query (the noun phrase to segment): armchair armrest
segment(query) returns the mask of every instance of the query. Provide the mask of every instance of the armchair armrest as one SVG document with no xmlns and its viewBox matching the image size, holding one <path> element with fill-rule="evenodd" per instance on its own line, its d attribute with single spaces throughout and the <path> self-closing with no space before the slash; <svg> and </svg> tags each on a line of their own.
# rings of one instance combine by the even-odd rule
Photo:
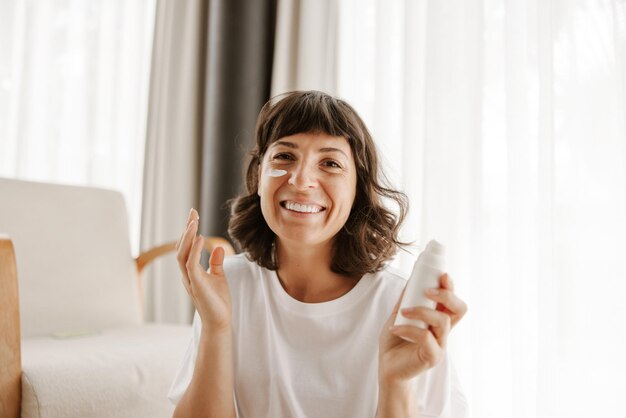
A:
<svg viewBox="0 0 626 418">
<path fill-rule="evenodd" d="M 146 251 L 141 253 L 136 259 L 137 272 L 140 274 L 146 266 L 157 258 L 170 252 L 176 251 L 176 242 L 170 242 L 163 245 L 155 247 Z M 218 237 L 205 237 L 205 249 L 210 253 L 216 246 L 220 246 L 224 248 L 226 256 L 234 255 L 235 251 L 231 245 L 226 239 Z"/>
<path fill-rule="evenodd" d="M 20 416 L 21 392 L 21 359 L 19 305 L 16 264 L 12 242 L 8 236 L 0 234 L 0 417 L 16 418 Z"/>
</svg>

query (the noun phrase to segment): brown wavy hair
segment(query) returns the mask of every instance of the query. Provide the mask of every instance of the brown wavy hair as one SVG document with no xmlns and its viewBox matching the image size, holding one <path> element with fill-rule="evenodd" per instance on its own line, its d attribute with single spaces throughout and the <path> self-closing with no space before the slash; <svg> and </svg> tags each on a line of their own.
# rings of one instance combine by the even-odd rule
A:
<svg viewBox="0 0 626 418">
<path fill-rule="evenodd" d="M 350 145 L 355 161 L 357 173 L 357 191 L 350 215 L 342 229 L 335 236 L 331 269 L 335 273 L 359 277 L 366 273 L 380 270 L 399 248 L 409 245 L 398 240 L 398 232 L 408 210 L 408 200 L 405 194 L 390 187 L 389 182 L 379 166 L 379 159 L 374 142 L 366 126 L 355 110 L 347 102 L 318 91 L 295 91 L 274 97 L 263 106 L 258 117 L 256 127 L 256 144 L 251 152 L 246 174 L 246 192 L 230 201 L 231 209 L 229 232 L 231 238 L 250 258 L 261 266 L 273 270 L 279 269 L 274 250 L 275 233 L 268 226 L 261 212 L 260 198 L 258 194 L 259 167 L 269 146 L 280 138 L 301 133 L 322 133 L 346 138 Z M 385 208 L 383 200 L 394 203 L 397 207 L 397 213 Z"/>
</svg>

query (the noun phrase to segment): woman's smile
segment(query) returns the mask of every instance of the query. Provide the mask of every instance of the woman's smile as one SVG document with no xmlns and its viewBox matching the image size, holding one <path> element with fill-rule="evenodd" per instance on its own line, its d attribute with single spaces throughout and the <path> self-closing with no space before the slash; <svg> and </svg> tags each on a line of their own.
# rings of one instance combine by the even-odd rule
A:
<svg viewBox="0 0 626 418">
<path fill-rule="evenodd" d="M 280 202 L 280 206 L 291 212 L 294 212 L 298 214 L 317 214 L 325 210 L 324 207 L 316 204 L 306 203 L 300 203 L 290 200 Z"/>
</svg>

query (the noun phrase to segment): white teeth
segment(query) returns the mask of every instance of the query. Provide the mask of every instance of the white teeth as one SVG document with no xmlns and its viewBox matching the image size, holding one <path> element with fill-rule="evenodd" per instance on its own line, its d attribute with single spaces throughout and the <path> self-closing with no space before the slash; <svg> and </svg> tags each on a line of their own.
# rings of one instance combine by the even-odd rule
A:
<svg viewBox="0 0 626 418">
<path fill-rule="evenodd" d="M 290 210 L 298 212 L 311 213 L 317 213 L 321 211 L 322 209 L 321 207 L 314 205 L 306 205 L 300 204 L 293 202 L 286 202 L 285 207 Z"/>
</svg>

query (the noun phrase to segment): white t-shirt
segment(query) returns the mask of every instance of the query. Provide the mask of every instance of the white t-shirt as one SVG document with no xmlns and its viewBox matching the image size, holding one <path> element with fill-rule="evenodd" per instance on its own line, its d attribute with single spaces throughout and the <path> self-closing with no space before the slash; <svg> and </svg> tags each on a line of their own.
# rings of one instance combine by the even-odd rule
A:
<svg viewBox="0 0 626 418">
<path fill-rule="evenodd" d="M 407 281 L 388 268 L 377 273 L 364 275 L 354 288 L 338 299 L 321 303 L 303 303 L 293 298 L 283 289 L 276 272 L 261 267 L 241 254 L 225 259 L 224 268 L 232 298 L 234 352 L 235 398 L 238 417 L 243 418 L 325 418 L 329 417 L 354 418 L 375 417 L 378 398 L 378 346 L 381 329 L 391 313 Z M 467 414 L 467 405 L 447 354 L 440 364 L 415 378 L 413 387 L 420 407 L 422 417 L 464 418 Z M 197 313 L 194 317 L 192 339 L 168 395 L 172 403 L 178 403 L 190 383 L 194 369 L 201 328 L 200 319 Z"/>
</svg>

